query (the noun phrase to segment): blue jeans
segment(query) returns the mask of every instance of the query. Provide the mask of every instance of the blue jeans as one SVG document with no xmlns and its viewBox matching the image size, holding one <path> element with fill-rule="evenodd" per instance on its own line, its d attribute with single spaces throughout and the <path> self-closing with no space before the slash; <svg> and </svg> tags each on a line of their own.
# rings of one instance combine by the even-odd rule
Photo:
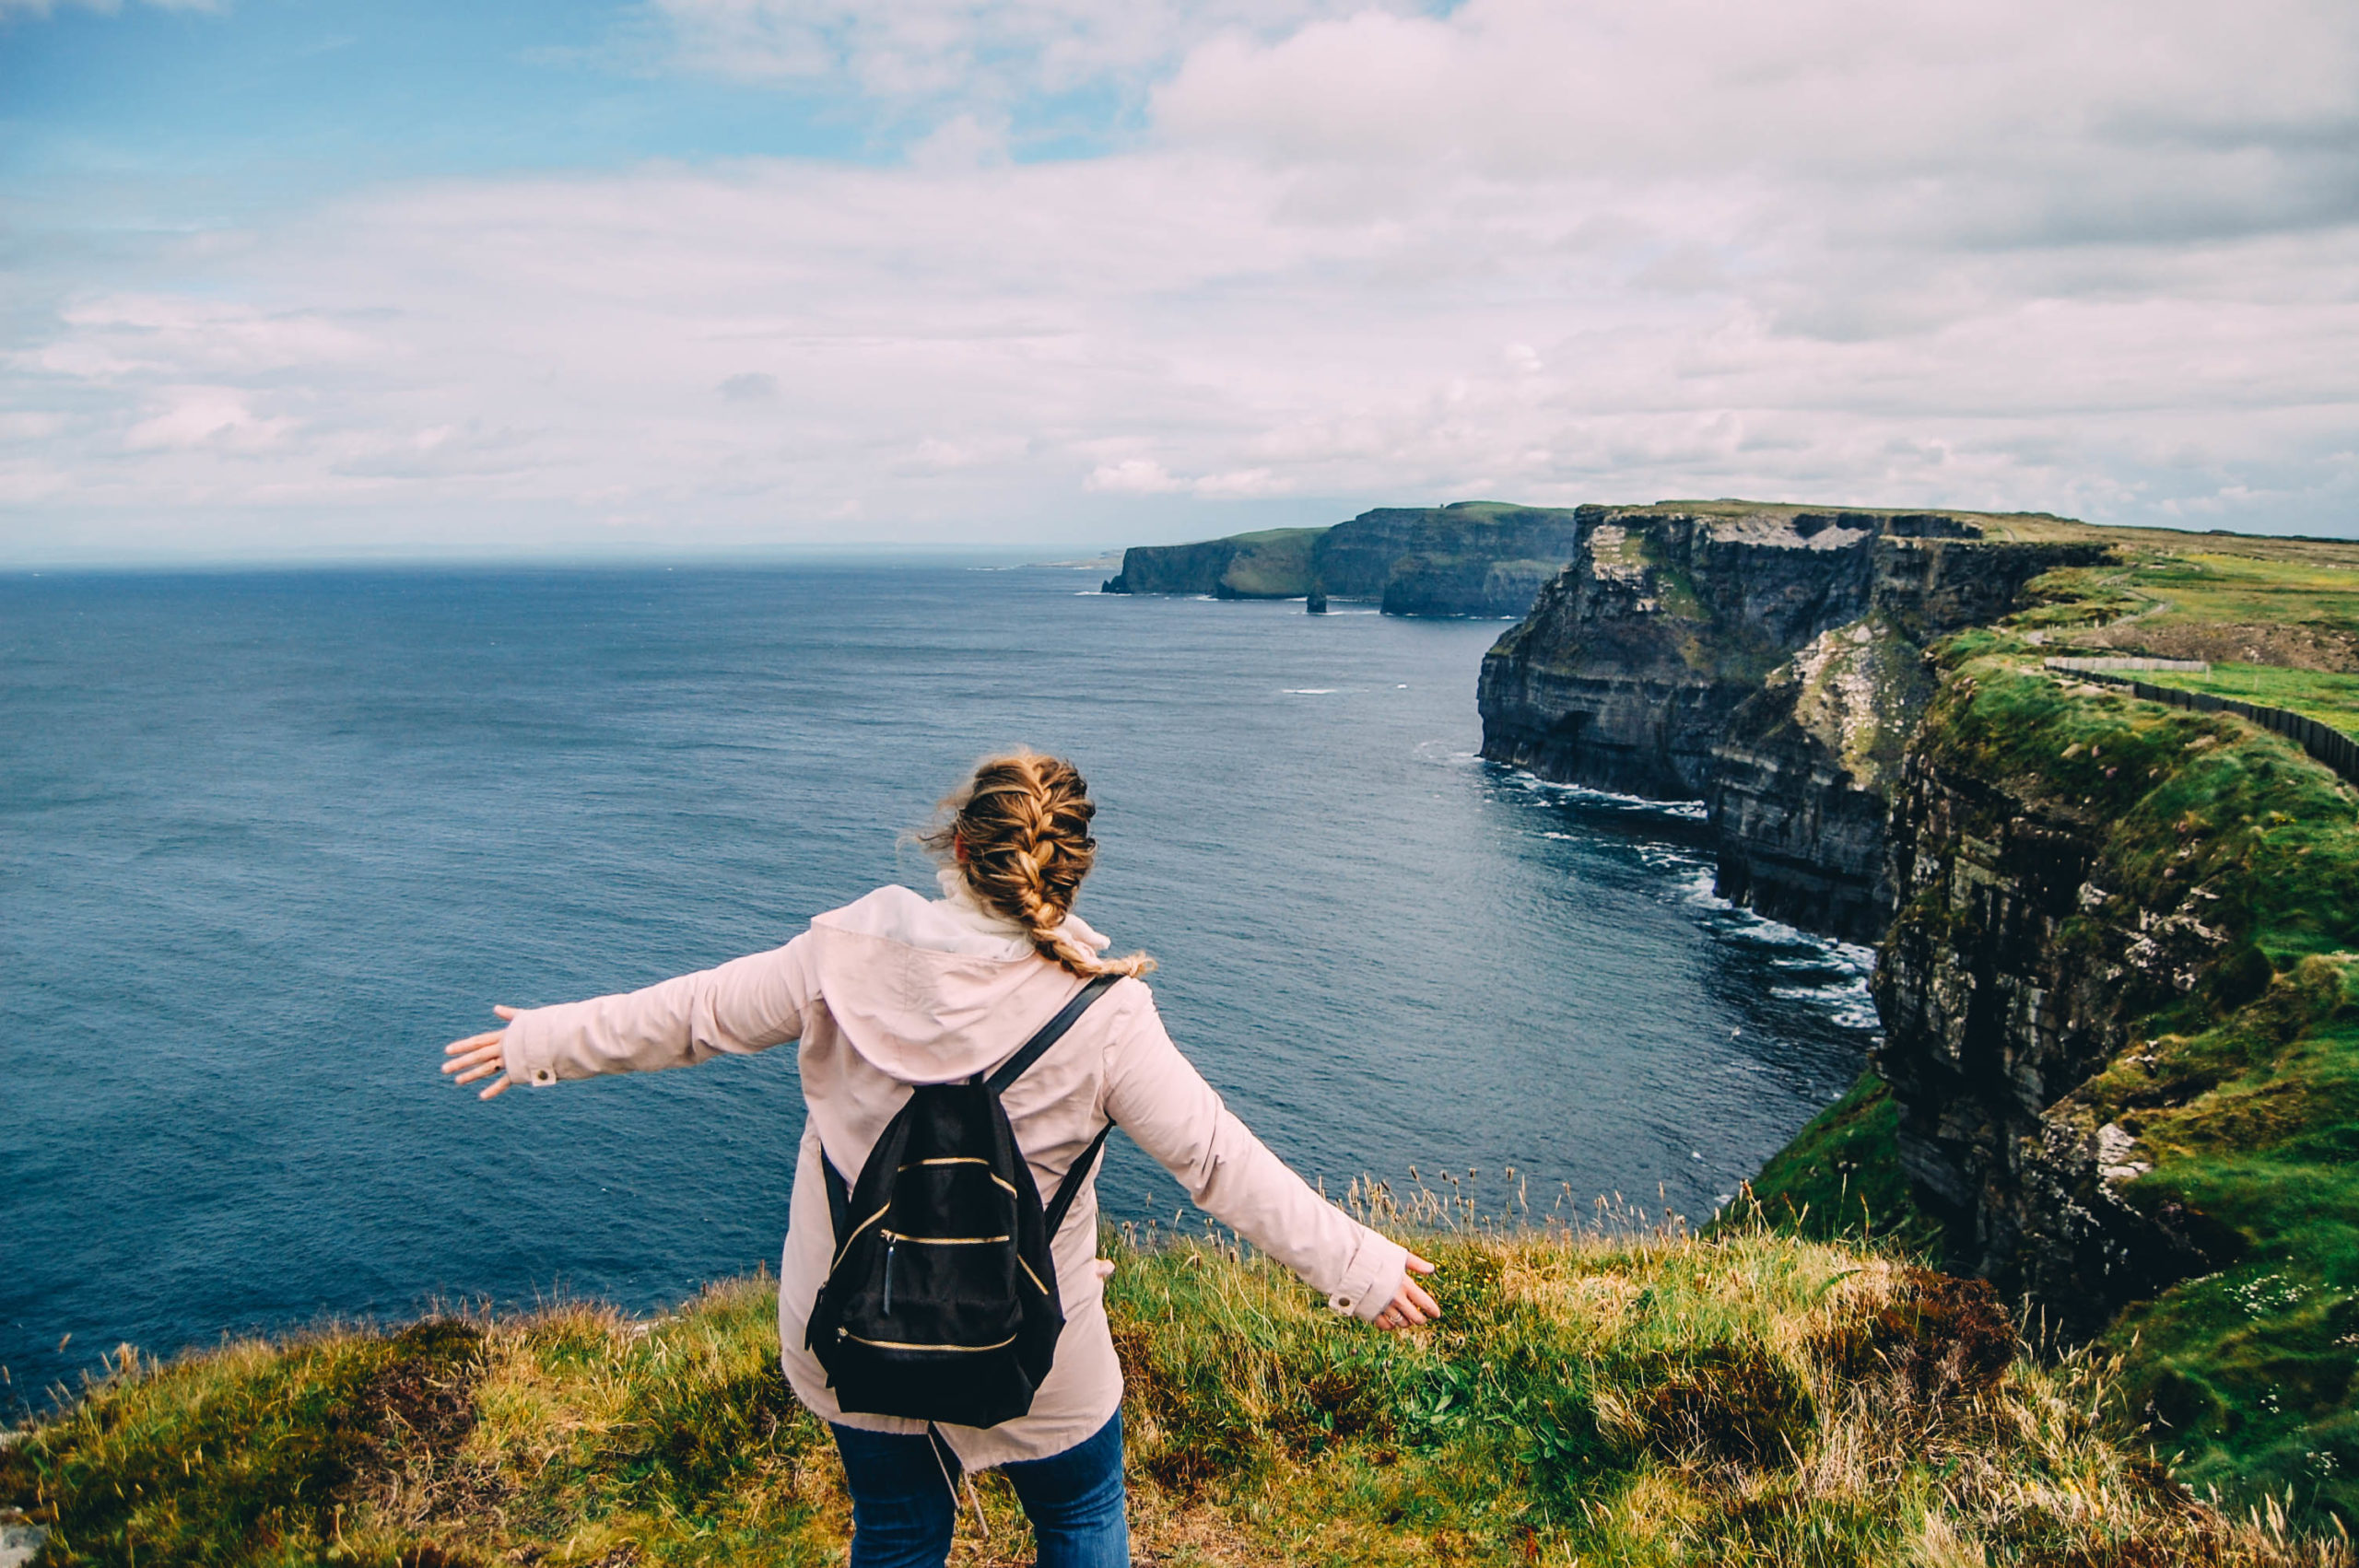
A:
<svg viewBox="0 0 2359 1568">
<path fill-rule="evenodd" d="M 959 1504 L 948 1482 L 960 1474 L 957 1458 L 931 1436 L 865 1432 L 837 1425 L 832 1427 L 852 1499 L 854 1529 L 849 1568 L 942 1568 L 952 1542 Z M 1043 1458 L 1003 1466 L 1035 1530 L 1038 1568 L 1127 1568 L 1130 1563 L 1123 1485 L 1121 1422 L 1119 1410 L 1095 1435 L 1065 1451 Z"/>
</svg>

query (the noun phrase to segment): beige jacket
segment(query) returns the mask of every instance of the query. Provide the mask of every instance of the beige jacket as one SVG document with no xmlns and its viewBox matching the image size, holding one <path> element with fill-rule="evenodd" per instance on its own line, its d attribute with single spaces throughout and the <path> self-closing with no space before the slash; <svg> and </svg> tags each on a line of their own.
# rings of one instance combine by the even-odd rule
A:
<svg viewBox="0 0 2359 1568">
<path fill-rule="evenodd" d="M 818 1163 L 822 1149 L 849 1181 L 857 1177 L 872 1144 L 917 1083 L 954 1082 L 1003 1061 L 1084 984 L 1034 952 L 1017 928 L 978 907 L 953 870 L 938 901 L 890 885 L 822 916 L 785 946 L 633 992 L 524 1012 L 509 1024 L 503 1048 L 507 1073 L 529 1084 L 678 1066 L 797 1041 L 806 1112 L 781 1268 L 779 1314 L 784 1372 L 801 1400 L 824 1420 L 872 1430 L 921 1432 L 922 1422 L 840 1411 L 804 1340 L 808 1312 L 831 1259 L 831 1229 Z M 1108 1117 L 1178 1178 L 1193 1200 L 1326 1294 L 1333 1309 L 1373 1320 L 1401 1290 L 1406 1252 L 1321 1198 L 1248 1130 L 1170 1042 L 1144 982 L 1116 984 L 1003 1097 L 1039 1191 L 1049 1194 Z M 1049 1456 L 1091 1437 L 1118 1408 L 1123 1386 L 1104 1316 L 1094 1180 L 1084 1185 L 1052 1247 L 1066 1320 L 1052 1369 L 1026 1416 L 990 1429 L 940 1428 L 969 1470 Z M 1109 943 L 1075 918 L 1066 930 L 1095 950 Z"/>
</svg>

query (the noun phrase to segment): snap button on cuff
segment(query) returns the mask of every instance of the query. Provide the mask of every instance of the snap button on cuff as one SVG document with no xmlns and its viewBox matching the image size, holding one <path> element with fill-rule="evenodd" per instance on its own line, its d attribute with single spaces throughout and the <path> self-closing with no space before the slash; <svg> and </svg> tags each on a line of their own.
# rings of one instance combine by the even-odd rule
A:
<svg viewBox="0 0 2359 1568">
<path fill-rule="evenodd" d="M 543 1068 L 535 1071 L 533 1081 L 536 1083 L 545 1084 L 554 1082 L 553 1072 L 548 1068 Z"/>
<path fill-rule="evenodd" d="M 1352 1310 L 1354 1304 L 1351 1298 L 1341 1294 L 1336 1294 L 1330 1297 L 1330 1305 L 1338 1311 L 1348 1312 Z"/>
</svg>

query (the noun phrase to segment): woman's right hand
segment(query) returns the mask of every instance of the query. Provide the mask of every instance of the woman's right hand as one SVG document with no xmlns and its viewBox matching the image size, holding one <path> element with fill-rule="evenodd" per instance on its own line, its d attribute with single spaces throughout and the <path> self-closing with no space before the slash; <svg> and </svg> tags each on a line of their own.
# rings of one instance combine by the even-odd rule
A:
<svg viewBox="0 0 2359 1568">
<path fill-rule="evenodd" d="M 1402 1329 L 1438 1318 L 1441 1314 L 1437 1301 L 1408 1275 L 1432 1275 L 1437 1266 L 1414 1252 L 1406 1258 L 1406 1271 L 1401 1288 L 1391 1303 L 1373 1321 L 1375 1327 L 1385 1329 Z"/>
<path fill-rule="evenodd" d="M 453 1042 L 444 1047 L 447 1059 L 441 1071 L 444 1075 L 454 1075 L 458 1084 L 467 1084 L 493 1073 L 502 1074 L 478 1093 L 478 1099 L 488 1100 L 506 1091 L 512 1082 L 504 1073 L 504 1028 L 476 1035 Z M 492 1011 L 504 1020 L 513 1019 L 521 1010 L 501 1004 Z"/>
</svg>

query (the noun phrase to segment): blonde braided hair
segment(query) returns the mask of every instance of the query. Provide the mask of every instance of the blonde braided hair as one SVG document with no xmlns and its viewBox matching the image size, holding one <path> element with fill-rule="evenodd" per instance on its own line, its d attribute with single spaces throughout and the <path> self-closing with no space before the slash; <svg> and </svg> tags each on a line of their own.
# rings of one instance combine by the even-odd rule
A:
<svg viewBox="0 0 2359 1568">
<path fill-rule="evenodd" d="M 969 889 L 985 907 L 1024 928 L 1037 953 L 1079 977 L 1141 976 L 1154 969 L 1156 962 L 1144 952 L 1104 959 L 1062 931 L 1079 885 L 1094 863 L 1097 845 L 1088 829 L 1096 811 L 1080 771 L 1064 760 L 1024 749 L 980 761 L 967 784 L 941 803 L 938 824 L 918 838 L 936 857 L 958 867 Z"/>
</svg>

